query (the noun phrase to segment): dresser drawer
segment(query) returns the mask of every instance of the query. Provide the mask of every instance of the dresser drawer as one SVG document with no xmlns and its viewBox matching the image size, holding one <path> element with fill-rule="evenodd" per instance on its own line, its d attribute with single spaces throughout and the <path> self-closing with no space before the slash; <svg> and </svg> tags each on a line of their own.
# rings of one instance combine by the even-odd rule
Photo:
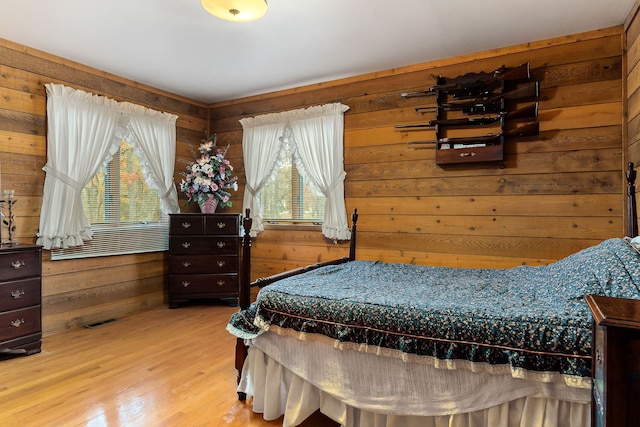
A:
<svg viewBox="0 0 640 427">
<path fill-rule="evenodd" d="M 0 313 L 0 341 L 3 341 L 31 334 L 38 333 L 41 331 L 41 318 L 40 305 L 32 307 Z"/>
<path fill-rule="evenodd" d="M 223 275 L 201 274 L 195 274 L 191 275 L 169 275 L 169 291 L 173 294 L 178 295 L 210 293 L 236 293 L 238 289 L 238 279 L 237 275 Z"/>
<path fill-rule="evenodd" d="M 204 217 L 200 215 L 188 215 L 172 214 L 170 222 L 170 235 L 200 235 L 204 233 Z"/>
<path fill-rule="evenodd" d="M 41 275 L 41 262 L 40 251 L 29 250 L 27 251 L 15 251 L 4 253 L 0 253 L 0 280 L 5 281 Z"/>
<path fill-rule="evenodd" d="M 172 274 L 202 274 L 233 273 L 237 273 L 238 265 L 238 256 L 234 255 L 169 255 L 169 269 Z"/>
<path fill-rule="evenodd" d="M 209 253 L 222 254 L 238 254 L 239 242 L 239 237 L 209 236 L 204 236 L 200 237 L 194 236 L 171 236 L 169 240 L 169 249 L 171 254 L 205 254 Z"/>
<path fill-rule="evenodd" d="M 32 306 L 39 305 L 41 301 L 41 286 L 39 277 L 31 278 L 2 283 L 0 283 L 0 311 L 7 311 Z"/>
<path fill-rule="evenodd" d="M 232 235 L 239 236 L 239 215 L 207 215 L 205 218 L 205 234 L 212 235 Z"/>
</svg>

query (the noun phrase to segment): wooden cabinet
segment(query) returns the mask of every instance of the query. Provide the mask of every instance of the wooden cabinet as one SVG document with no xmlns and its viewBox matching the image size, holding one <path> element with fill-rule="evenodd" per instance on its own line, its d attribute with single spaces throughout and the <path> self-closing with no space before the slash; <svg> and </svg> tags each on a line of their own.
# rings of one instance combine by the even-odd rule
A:
<svg viewBox="0 0 640 427">
<path fill-rule="evenodd" d="M 202 299 L 221 298 L 230 299 L 237 305 L 240 249 L 240 214 L 170 214 L 169 261 L 168 300 L 170 308 L 175 308 L 181 303 L 193 299 Z"/>
<path fill-rule="evenodd" d="M 637 407 L 640 402 L 640 301 L 599 296 L 586 296 L 587 302 L 593 315 L 593 358 L 592 427 L 615 427 L 638 426 Z"/>
<path fill-rule="evenodd" d="M 36 245 L 17 245 L 0 247 L 0 353 L 19 354 L 33 354 L 41 351 L 41 340 L 42 336 L 41 321 L 41 273 L 42 269 L 41 254 L 41 247 Z"/>
</svg>

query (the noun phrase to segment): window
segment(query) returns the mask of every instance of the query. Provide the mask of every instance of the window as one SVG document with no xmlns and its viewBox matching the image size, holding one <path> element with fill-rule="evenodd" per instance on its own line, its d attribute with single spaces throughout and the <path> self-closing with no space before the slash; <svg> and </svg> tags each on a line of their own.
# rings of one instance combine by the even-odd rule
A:
<svg viewBox="0 0 640 427">
<path fill-rule="evenodd" d="M 82 200 L 84 212 L 94 232 L 93 240 L 88 241 L 82 246 L 52 250 L 52 259 L 67 259 L 94 256 L 124 254 L 167 250 L 168 216 L 162 214 L 160 202 L 157 191 L 149 188 L 144 179 L 138 156 L 134 152 L 132 144 L 123 139 L 120 147 L 106 167 L 103 166 L 82 190 Z"/>
<path fill-rule="evenodd" d="M 321 224 L 324 216 L 325 197 L 315 186 L 301 175 L 293 159 L 291 144 L 288 138 L 283 138 L 281 148 L 284 152 L 268 182 L 260 192 L 258 197 L 263 208 L 263 220 L 269 223 L 308 223 Z"/>
<path fill-rule="evenodd" d="M 168 246 L 168 213 L 179 212 L 177 189 L 173 180 L 176 144 L 176 115 L 148 109 L 139 105 L 114 100 L 57 84 L 47 83 L 47 162 L 43 169 L 46 173 L 43 192 L 43 199 L 36 243 L 51 251 L 51 259 L 124 254 L 166 250 Z M 157 189 L 157 194 L 142 186 L 143 179 L 150 188 Z M 108 162 L 112 162 L 106 170 L 100 170 Z M 164 214 L 158 215 L 158 205 Z"/>
<path fill-rule="evenodd" d="M 266 216 L 288 215 L 293 218 L 295 211 L 305 221 L 307 215 L 314 223 L 315 213 L 323 205 L 322 224 L 322 236 L 336 240 L 350 240 L 344 197 L 344 182 L 345 176 L 343 155 L 344 113 L 349 107 L 339 103 L 334 103 L 277 113 L 272 113 L 239 120 L 243 129 L 243 151 L 246 181 L 243 208 L 254 213 L 250 235 L 255 236 L 264 230 L 265 210 L 263 203 L 268 204 Z M 319 189 L 326 200 L 316 199 L 321 194 L 300 180 L 300 176 L 307 178 Z M 264 187 L 271 181 L 278 184 L 273 190 L 274 194 L 267 197 L 268 190 L 263 194 Z M 293 197 L 283 197 L 281 187 L 289 186 Z M 273 180 L 275 167 L 275 177 L 289 169 L 284 178 Z M 293 164 L 305 170 L 296 172 Z"/>
<path fill-rule="evenodd" d="M 120 148 L 106 167 L 102 168 L 84 188 L 82 192 L 83 207 L 86 217 L 92 225 L 112 225 L 157 222 L 161 216 L 160 201 L 156 190 L 149 189 L 142 175 L 139 158 L 135 155 L 131 144 L 124 140 L 120 143 Z"/>
</svg>

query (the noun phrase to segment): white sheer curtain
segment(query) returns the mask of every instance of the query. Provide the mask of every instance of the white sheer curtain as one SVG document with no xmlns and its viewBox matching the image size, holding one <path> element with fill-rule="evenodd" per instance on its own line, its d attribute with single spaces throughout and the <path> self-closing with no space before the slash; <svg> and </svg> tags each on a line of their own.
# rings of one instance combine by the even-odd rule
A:
<svg viewBox="0 0 640 427">
<path fill-rule="evenodd" d="M 133 137 L 126 140 L 136 139 L 133 143 L 134 153 L 139 157 L 141 168 L 148 186 L 153 189 L 157 190 L 164 213 L 172 213 L 179 212 L 178 195 L 173 179 L 173 174 L 175 163 L 176 141 L 176 132 L 175 128 L 176 116 L 147 109 L 141 106 L 129 104 L 137 114 L 131 116 L 130 126 Z"/>
<path fill-rule="evenodd" d="M 120 141 L 133 131 L 143 163 L 165 201 L 162 206 L 170 213 L 178 211 L 177 195 L 172 180 L 175 155 L 175 123 L 177 116 L 161 113 L 128 103 L 120 103 L 102 96 L 94 95 L 58 84 L 46 84 L 48 128 L 47 139 L 47 163 L 43 169 L 46 173 L 37 243 L 46 249 L 61 248 L 83 245 L 85 240 L 91 240 L 93 233 L 83 211 L 81 194 L 84 187 L 102 165 L 106 165 L 119 148 Z M 155 133 L 149 129 L 151 121 L 160 130 Z M 163 173 L 155 170 L 163 167 L 168 167 Z M 172 133 L 172 139 L 161 141 Z"/>
<path fill-rule="evenodd" d="M 84 215 L 81 197 L 81 190 L 93 176 L 101 165 L 108 161 L 118 149 L 120 143 L 115 136 L 121 115 L 111 100 L 93 95 L 60 85 L 46 84 L 48 121 L 47 142 L 47 163 L 43 169 L 46 173 L 37 243 L 48 249 L 55 247 L 64 247 L 82 245 L 84 240 L 91 240 L 93 233 Z"/>
<path fill-rule="evenodd" d="M 302 176 L 311 180 L 323 193 L 325 197 L 324 218 L 322 228 L 323 235 L 329 238 L 341 240 L 349 240 L 350 236 L 344 199 L 344 181 L 346 174 L 343 169 L 344 160 L 343 155 L 343 137 L 344 121 L 343 114 L 349 108 L 344 105 L 335 103 L 307 109 L 304 118 L 289 121 L 298 155 L 296 159 L 296 165 Z"/>
<path fill-rule="evenodd" d="M 350 239 L 350 232 L 347 221 L 346 209 L 344 201 L 344 179 L 343 140 L 344 124 L 343 115 L 350 107 L 339 103 L 334 103 L 278 113 L 269 114 L 239 120 L 243 127 L 243 152 L 247 182 L 243 207 L 250 208 L 254 219 L 251 233 L 252 237 L 264 229 L 262 223 L 262 210 L 257 197 L 273 171 L 285 132 L 290 131 L 293 140 L 296 165 L 303 177 L 314 183 L 324 194 L 326 198 L 322 230 L 325 237 L 333 239 L 345 240 Z"/>
<path fill-rule="evenodd" d="M 265 228 L 262 223 L 262 209 L 257 196 L 268 180 L 275 165 L 280 145 L 279 137 L 283 134 L 284 127 L 277 114 L 269 114 L 250 118 L 245 118 L 240 120 L 243 127 L 243 153 L 246 182 L 243 200 L 243 212 L 249 207 L 253 221 L 250 235 L 254 237 Z"/>
</svg>

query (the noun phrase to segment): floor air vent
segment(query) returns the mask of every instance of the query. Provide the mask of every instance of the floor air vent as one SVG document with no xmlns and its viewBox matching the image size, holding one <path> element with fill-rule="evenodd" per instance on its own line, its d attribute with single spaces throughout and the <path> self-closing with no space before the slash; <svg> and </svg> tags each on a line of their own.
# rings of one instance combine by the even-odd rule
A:
<svg viewBox="0 0 640 427">
<path fill-rule="evenodd" d="M 113 319 L 109 319 L 93 323 L 85 325 L 85 329 L 86 328 L 92 329 L 112 322 L 114 322 L 117 320 L 112 318 Z"/>
</svg>

